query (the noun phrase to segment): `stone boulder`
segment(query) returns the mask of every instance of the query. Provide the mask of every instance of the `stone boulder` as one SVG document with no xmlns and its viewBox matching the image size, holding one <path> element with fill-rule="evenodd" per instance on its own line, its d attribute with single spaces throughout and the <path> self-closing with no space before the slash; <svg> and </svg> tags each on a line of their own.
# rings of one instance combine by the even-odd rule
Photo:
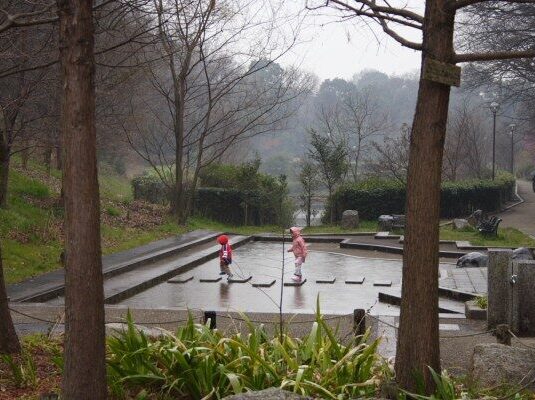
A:
<svg viewBox="0 0 535 400">
<path fill-rule="evenodd" d="M 471 252 L 464 255 L 458 259 L 456 264 L 458 268 L 477 267 L 487 267 L 488 263 L 488 255 L 483 254 L 478 252 Z"/>
<path fill-rule="evenodd" d="M 462 230 L 466 228 L 470 225 L 466 219 L 454 219 L 453 222 L 453 229 L 456 230 Z"/>
<path fill-rule="evenodd" d="M 306 397 L 287 391 L 277 388 L 270 388 L 265 390 L 234 395 L 226 397 L 222 400 L 312 400 L 312 397 Z"/>
<path fill-rule="evenodd" d="M 491 387 L 505 383 L 512 386 L 522 386 L 531 382 L 529 389 L 535 389 L 535 350 L 497 344 L 478 344 L 474 348 L 470 373 L 471 377 L 480 387 L 484 388 Z"/>
<path fill-rule="evenodd" d="M 533 254 L 531 250 L 525 247 L 521 247 L 514 250 L 513 251 L 513 259 L 516 260 L 532 260 L 534 259 Z"/>
<path fill-rule="evenodd" d="M 468 217 L 467 222 L 473 227 L 477 227 L 478 223 L 482 220 L 483 216 L 483 211 L 481 210 L 476 210 Z"/>
<path fill-rule="evenodd" d="M 393 221 L 394 219 L 392 215 L 382 215 L 378 217 L 379 231 L 387 232 L 392 230 Z"/>
<path fill-rule="evenodd" d="M 358 227 L 359 225 L 359 214 L 357 210 L 345 210 L 342 215 L 341 226 L 342 228 L 347 229 L 353 229 Z"/>
</svg>

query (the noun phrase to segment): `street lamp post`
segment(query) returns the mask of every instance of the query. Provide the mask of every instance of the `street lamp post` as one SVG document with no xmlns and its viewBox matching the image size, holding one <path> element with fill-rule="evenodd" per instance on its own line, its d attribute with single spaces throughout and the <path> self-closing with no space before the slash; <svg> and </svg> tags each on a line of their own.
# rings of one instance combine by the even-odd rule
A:
<svg viewBox="0 0 535 400">
<path fill-rule="evenodd" d="M 510 129 L 511 139 L 511 162 L 510 160 L 511 165 L 510 166 L 511 173 L 514 177 L 514 131 L 516 127 L 516 123 L 515 125 L 514 123 L 509 125 Z"/>
<path fill-rule="evenodd" d="M 495 101 L 494 101 L 490 104 L 490 108 L 493 114 L 493 135 L 492 156 L 492 180 L 496 179 L 495 178 L 495 153 L 496 131 L 496 118 L 497 112 L 499 108 L 499 104 Z"/>
</svg>

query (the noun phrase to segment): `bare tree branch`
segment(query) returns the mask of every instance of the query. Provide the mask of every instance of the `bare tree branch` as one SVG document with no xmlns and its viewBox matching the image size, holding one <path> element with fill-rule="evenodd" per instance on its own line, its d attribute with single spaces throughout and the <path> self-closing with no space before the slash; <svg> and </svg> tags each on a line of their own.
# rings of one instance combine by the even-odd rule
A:
<svg viewBox="0 0 535 400">
<path fill-rule="evenodd" d="M 497 51 L 485 53 L 475 53 L 459 54 L 455 55 L 454 60 L 457 63 L 467 62 L 484 61 L 508 60 L 512 59 L 531 58 L 535 58 L 535 50 L 527 50 L 525 51 Z"/>
<path fill-rule="evenodd" d="M 482 3 L 489 2 L 489 0 L 452 0 L 447 3 L 447 10 L 458 10 L 470 6 Z M 498 0 L 505 3 L 528 4 L 535 4 L 535 0 Z"/>
</svg>

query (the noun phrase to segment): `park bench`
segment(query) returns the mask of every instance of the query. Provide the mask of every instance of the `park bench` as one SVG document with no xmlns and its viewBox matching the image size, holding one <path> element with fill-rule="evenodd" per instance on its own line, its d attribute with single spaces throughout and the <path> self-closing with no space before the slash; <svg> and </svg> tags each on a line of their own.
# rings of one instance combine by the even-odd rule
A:
<svg viewBox="0 0 535 400">
<path fill-rule="evenodd" d="M 478 231 L 483 234 L 497 236 L 498 227 L 502 219 L 499 218 L 495 216 L 492 217 L 488 219 L 481 219 L 478 224 L 477 227 Z"/>
<path fill-rule="evenodd" d="M 406 219 L 405 215 L 392 215 L 393 219 L 392 224 L 392 228 L 395 229 L 405 229 Z"/>
</svg>

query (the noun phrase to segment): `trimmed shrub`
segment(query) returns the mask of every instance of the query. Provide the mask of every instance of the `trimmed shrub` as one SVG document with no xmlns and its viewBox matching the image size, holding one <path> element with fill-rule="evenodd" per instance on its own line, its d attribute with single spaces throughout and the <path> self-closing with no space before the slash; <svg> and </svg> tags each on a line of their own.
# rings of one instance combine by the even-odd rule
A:
<svg viewBox="0 0 535 400">
<path fill-rule="evenodd" d="M 195 212 L 197 215 L 201 216 L 224 223 L 231 224 L 241 224 L 244 220 L 244 210 L 242 206 L 243 200 L 243 193 L 236 189 L 208 188 L 199 188 L 196 193 Z"/>
<path fill-rule="evenodd" d="M 488 180 L 471 180 L 456 182 L 444 182 L 441 191 L 441 218 L 450 218 L 467 216 L 477 209 L 487 212 L 499 211 L 505 202 L 513 199 L 514 193 L 515 181 L 511 174 L 501 173 L 494 181 Z M 331 206 L 335 208 L 335 221 L 340 221 L 343 211 L 349 209 L 358 210 L 362 219 L 375 219 L 384 214 L 405 214 L 405 207 L 406 191 L 404 186 L 398 182 L 381 180 L 372 180 L 357 184 L 341 186 L 328 201 L 325 215 L 329 215 Z"/>
<path fill-rule="evenodd" d="M 151 203 L 160 204 L 168 203 L 169 199 L 169 192 L 165 184 L 155 175 L 146 175 L 137 177 L 132 180 L 133 194 L 135 200 L 143 200 Z"/>
</svg>

